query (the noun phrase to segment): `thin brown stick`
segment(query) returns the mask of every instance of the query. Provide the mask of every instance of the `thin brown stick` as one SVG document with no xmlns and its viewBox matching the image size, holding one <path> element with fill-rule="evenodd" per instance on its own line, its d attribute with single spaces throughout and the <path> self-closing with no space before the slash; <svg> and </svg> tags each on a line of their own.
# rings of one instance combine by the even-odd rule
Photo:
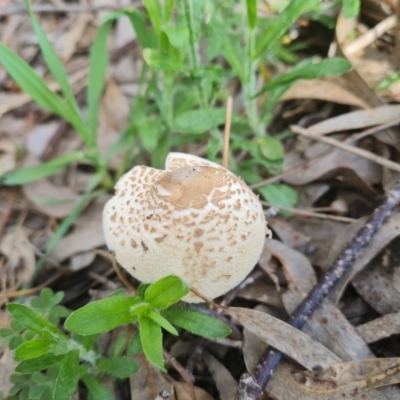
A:
<svg viewBox="0 0 400 400">
<path fill-rule="evenodd" d="M 267 202 L 263 201 L 261 201 L 262 204 L 269 207 L 274 207 L 278 209 L 278 210 L 282 210 L 290 212 L 296 215 L 304 216 L 308 217 L 321 219 L 328 220 L 332 220 L 342 222 L 350 223 L 355 221 L 355 219 L 347 217 L 319 213 L 308 210 L 303 210 L 289 207 L 281 206 L 277 206 Z"/>
<path fill-rule="evenodd" d="M 397 163 L 380 156 L 374 154 L 366 150 L 362 149 L 356 147 L 329 137 L 321 136 L 316 136 L 308 131 L 308 130 L 296 125 L 291 125 L 290 128 L 292 131 L 300 135 L 323 143 L 336 147 L 374 162 L 382 166 L 395 171 L 400 172 L 400 164 Z"/>
<path fill-rule="evenodd" d="M 230 132 L 231 128 L 232 106 L 232 97 L 228 95 L 226 106 L 226 116 L 225 120 L 224 137 L 223 158 L 222 164 L 225 168 L 229 169 L 229 154 Z"/>
<path fill-rule="evenodd" d="M 371 44 L 384 33 L 388 30 L 394 28 L 396 24 L 396 15 L 391 15 L 363 34 L 344 47 L 344 51 L 346 55 L 354 53 L 366 47 Z"/>
<path fill-rule="evenodd" d="M 126 278 L 123 274 L 119 265 L 114 256 L 112 256 L 112 264 L 117 275 L 120 280 L 124 285 L 130 291 L 132 295 L 136 295 L 137 294 L 137 290 L 136 289 Z"/>
</svg>

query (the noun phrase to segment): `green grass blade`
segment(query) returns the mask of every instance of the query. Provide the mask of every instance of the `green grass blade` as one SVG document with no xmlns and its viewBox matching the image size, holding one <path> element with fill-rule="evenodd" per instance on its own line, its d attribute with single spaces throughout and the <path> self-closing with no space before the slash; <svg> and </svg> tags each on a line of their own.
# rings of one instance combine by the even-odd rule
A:
<svg viewBox="0 0 400 400">
<path fill-rule="evenodd" d="M 162 35 L 161 34 L 162 25 L 161 8 L 158 0 L 143 0 L 142 2 L 146 9 L 150 19 L 153 27 L 158 36 Z"/>
<path fill-rule="evenodd" d="M 286 8 L 272 21 L 267 31 L 263 33 L 257 45 L 253 59 L 256 59 L 263 54 L 269 52 L 275 45 L 281 41 L 284 35 L 295 21 L 302 15 L 307 12 L 315 10 L 318 6 L 320 2 L 317 0 L 293 0 L 288 3 Z"/>
<path fill-rule="evenodd" d="M 65 118 L 66 118 L 65 107 L 66 109 L 66 103 L 56 94 L 49 89 L 45 81 L 40 77 L 36 73 L 25 61 L 3 44 L 0 42 L 0 61 L 7 72 L 30 97 L 37 103 L 43 107 L 56 114 Z"/>
<path fill-rule="evenodd" d="M 253 30 L 256 27 L 257 23 L 257 0 L 246 0 L 247 16 L 247 21 L 249 29 Z"/>
<path fill-rule="evenodd" d="M 89 132 L 88 143 L 89 147 L 94 147 L 96 144 L 96 137 L 98 121 L 99 104 L 100 98 L 103 92 L 105 85 L 106 70 L 108 63 L 107 38 L 108 34 L 113 22 L 112 20 L 107 20 L 100 28 L 97 34 L 90 53 L 88 86 L 87 94 L 88 114 L 88 122 Z"/>
<path fill-rule="evenodd" d="M 18 170 L 12 171 L 1 176 L 0 175 L 0 180 L 1 184 L 8 186 L 21 185 L 25 184 L 48 177 L 58 172 L 68 166 L 71 162 L 83 159 L 86 155 L 82 152 L 73 152 L 44 163 L 40 165 L 32 167 L 28 167 L 22 168 Z"/>
<path fill-rule="evenodd" d="M 70 109 L 69 112 L 74 113 L 76 118 L 81 120 L 83 122 L 78 105 L 75 98 L 71 87 L 68 81 L 68 77 L 61 61 L 57 55 L 54 49 L 33 13 L 31 7 L 29 0 L 24 0 L 30 17 L 32 22 L 35 33 L 38 39 L 40 48 L 49 69 L 53 76 L 59 84 L 62 92 Z M 84 131 L 79 133 L 84 134 Z"/>
</svg>

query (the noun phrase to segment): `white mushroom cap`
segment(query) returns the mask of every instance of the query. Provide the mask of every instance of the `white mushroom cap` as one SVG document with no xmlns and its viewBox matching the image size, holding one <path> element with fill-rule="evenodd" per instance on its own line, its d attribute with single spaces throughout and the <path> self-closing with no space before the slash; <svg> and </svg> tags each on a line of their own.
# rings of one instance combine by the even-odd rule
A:
<svg viewBox="0 0 400 400">
<path fill-rule="evenodd" d="M 240 178 L 218 164 L 194 156 L 181 153 L 170 153 L 167 159 L 165 171 L 143 166 L 136 166 L 120 178 L 115 187 L 116 193 L 106 204 L 103 214 L 103 227 L 106 243 L 110 250 L 114 252 L 117 262 L 137 279 L 145 283 L 151 283 L 167 275 L 173 274 L 179 276 L 206 297 L 212 299 L 225 293 L 240 283 L 253 268 L 259 259 L 268 230 L 266 224 L 262 207 L 257 197 Z M 200 298 L 191 293 L 182 300 L 190 302 L 201 302 Z"/>
</svg>

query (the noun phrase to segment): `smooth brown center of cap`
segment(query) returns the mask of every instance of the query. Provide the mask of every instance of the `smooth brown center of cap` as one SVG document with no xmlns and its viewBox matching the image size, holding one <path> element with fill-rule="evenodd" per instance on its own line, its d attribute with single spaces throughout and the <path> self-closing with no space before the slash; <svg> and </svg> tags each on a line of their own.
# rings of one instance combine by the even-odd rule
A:
<svg viewBox="0 0 400 400">
<path fill-rule="evenodd" d="M 223 169 L 201 166 L 179 168 L 167 173 L 156 183 L 168 192 L 163 193 L 163 190 L 159 190 L 158 196 L 171 203 L 178 209 L 192 208 L 201 209 L 207 204 L 207 197 L 214 188 L 218 188 L 227 184 L 226 173 Z"/>
</svg>

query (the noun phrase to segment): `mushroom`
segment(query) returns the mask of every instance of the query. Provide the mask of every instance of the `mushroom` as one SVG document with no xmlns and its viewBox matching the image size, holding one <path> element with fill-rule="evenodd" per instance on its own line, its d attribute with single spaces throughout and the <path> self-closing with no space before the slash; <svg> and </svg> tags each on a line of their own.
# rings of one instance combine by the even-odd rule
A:
<svg viewBox="0 0 400 400">
<path fill-rule="evenodd" d="M 266 234 L 270 233 L 267 227 L 262 207 L 258 198 L 241 179 L 222 166 L 195 156 L 181 153 L 170 153 L 166 159 L 166 170 L 159 170 L 145 166 L 136 166 L 120 178 L 115 187 L 116 193 L 106 204 L 103 213 L 103 227 L 106 243 L 110 250 L 114 252 L 117 262 L 133 276 L 144 283 L 151 283 L 167 275 L 173 274 L 179 276 L 204 296 L 213 299 L 225 293 L 240 283 L 255 266 L 263 248 Z M 189 302 L 202 302 L 200 298 L 191 292 L 183 300 Z"/>
</svg>

